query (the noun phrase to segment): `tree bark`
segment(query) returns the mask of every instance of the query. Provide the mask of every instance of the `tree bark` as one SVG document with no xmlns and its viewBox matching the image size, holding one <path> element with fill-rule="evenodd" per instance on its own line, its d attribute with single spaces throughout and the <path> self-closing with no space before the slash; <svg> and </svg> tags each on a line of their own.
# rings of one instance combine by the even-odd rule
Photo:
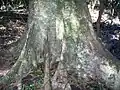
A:
<svg viewBox="0 0 120 90">
<path fill-rule="evenodd" d="M 49 28 L 47 29 L 48 31 L 47 36 L 46 45 L 44 47 L 44 58 L 45 64 L 44 77 L 44 90 L 52 90 L 50 76 L 50 66 L 51 56 L 52 54 L 50 49 L 50 45 L 49 36 L 50 38 L 49 34 L 50 36 L 49 32 Z"/>
</svg>

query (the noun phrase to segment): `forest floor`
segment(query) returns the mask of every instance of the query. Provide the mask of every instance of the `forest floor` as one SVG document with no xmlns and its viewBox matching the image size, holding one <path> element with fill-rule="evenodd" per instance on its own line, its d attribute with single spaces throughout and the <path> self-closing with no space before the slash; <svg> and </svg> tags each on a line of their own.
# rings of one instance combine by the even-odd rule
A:
<svg viewBox="0 0 120 90">
<path fill-rule="evenodd" d="M 26 27 L 27 23 L 21 19 L 23 18 L 19 16 L 18 18 L 15 18 L 15 14 L 9 15 L 7 12 L 3 14 L 3 11 L 1 15 L 0 13 L 0 75 L 5 75 L 9 70 L 14 63 L 12 60 L 13 59 L 13 55 L 11 51 L 11 50 L 14 46 L 14 42 L 15 44 L 20 38 L 26 29 Z"/>
</svg>

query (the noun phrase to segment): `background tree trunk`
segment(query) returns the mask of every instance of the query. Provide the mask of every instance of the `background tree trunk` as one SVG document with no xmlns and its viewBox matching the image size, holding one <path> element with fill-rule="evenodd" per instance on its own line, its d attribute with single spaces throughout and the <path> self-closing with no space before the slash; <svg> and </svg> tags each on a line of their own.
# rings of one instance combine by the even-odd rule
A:
<svg viewBox="0 0 120 90">
<path fill-rule="evenodd" d="M 106 1 L 102 0 L 99 0 L 100 4 L 99 9 L 99 13 L 97 21 L 97 25 L 96 23 L 97 27 L 97 34 L 99 37 L 101 33 L 100 28 L 100 24 L 102 17 L 102 15 L 104 11 L 105 7 L 104 2 Z"/>
</svg>

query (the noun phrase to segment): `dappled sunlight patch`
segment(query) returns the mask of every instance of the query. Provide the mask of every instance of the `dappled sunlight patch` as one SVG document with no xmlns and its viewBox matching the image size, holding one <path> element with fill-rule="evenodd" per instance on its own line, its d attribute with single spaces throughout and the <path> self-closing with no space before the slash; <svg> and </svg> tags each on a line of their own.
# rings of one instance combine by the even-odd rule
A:
<svg viewBox="0 0 120 90">
<path fill-rule="evenodd" d="M 58 17 L 56 20 L 56 32 L 57 38 L 61 40 L 62 38 L 63 40 L 64 32 L 64 24 L 62 18 L 61 21 Z"/>
<path fill-rule="evenodd" d="M 9 71 L 9 69 L 4 69 L 6 70 L 0 70 L 0 76 L 5 76 Z"/>
<path fill-rule="evenodd" d="M 110 62 L 105 61 L 107 62 L 104 62 L 104 63 L 100 65 L 100 68 L 102 72 L 102 74 L 101 74 L 104 80 L 108 82 L 106 84 L 111 86 L 109 87 L 113 87 L 116 82 L 116 79 L 118 79 L 117 75 L 118 76 L 119 75 L 115 67 L 116 66 L 112 66 L 108 63 Z"/>
</svg>

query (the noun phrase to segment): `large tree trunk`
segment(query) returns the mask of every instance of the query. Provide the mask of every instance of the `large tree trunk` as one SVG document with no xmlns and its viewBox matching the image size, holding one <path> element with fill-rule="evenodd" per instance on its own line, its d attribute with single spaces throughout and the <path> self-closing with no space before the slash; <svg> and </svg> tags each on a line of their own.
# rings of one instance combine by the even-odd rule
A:
<svg viewBox="0 0 120 90">
<path fill-rule="evenodd" d="M 44 61 L 46 62 L 46 66 L 45 71 L 49 75 L 45 74 L 45 81 L 48 80 L 49 82 L 46 87 L 45 86 L 45 90 L 49 88 L 48 90 L 50 90 L 50 81 L 49 81 L 50 77 L 49 72 L 50 63 L 53 62 L 59 61 L 59 65 L 57 70 L 54 76 L 51 80 L 52 84 L 55 88 L 54 89 L 66 90 L 70 90 L 70 84 L 75 81 L 78 84 L 84 89 L 81 90 L 83 90 L 87 89 L 86 82 L 88 86 L 89 84 L 89 80 L 97 81 L 96 82 L 98 86 L 102 87 L 102 90 L 104 90 L 104 86 L 103 87 L 102 86 L 101 82 L 105 81 L 106 88 L 111 88 L 114 90 L 119 90 L 120 88 L 120 83 L 119 72 L 120 66 L 119 64 L 120 62 L 113 57 L 108 51 L 103 48 L 101 42 L 100 44 L 96 38 L 96 36 L 92 27 L 91 19 L 85 0 L 36 0 L 32 0 L 30 4 L 30 12 L 28 24 L 29 25 L 29 29 L 26 35 L 25 42 L 23 49 L 18 59 L 18 60 L 9 73 L 1 79 L 0 83 L 7 83 L 10 79 L 12 83 L 12 81 L 17 79 L 19 81 L 26 75 L 27 75 L 32 68 L 32 67 L 36 67 L 38 63 L 40 63 Z M 54 85 L 59 85 L 62 87 L 61 88 L 57 86 Z M 75 80 L 71 76 L 75 76 Z M 70 75 L 69 75 L 71 72 L 75 72 Z M 76 75 L 73 74 L 76 73 Z"/>
</svg>

